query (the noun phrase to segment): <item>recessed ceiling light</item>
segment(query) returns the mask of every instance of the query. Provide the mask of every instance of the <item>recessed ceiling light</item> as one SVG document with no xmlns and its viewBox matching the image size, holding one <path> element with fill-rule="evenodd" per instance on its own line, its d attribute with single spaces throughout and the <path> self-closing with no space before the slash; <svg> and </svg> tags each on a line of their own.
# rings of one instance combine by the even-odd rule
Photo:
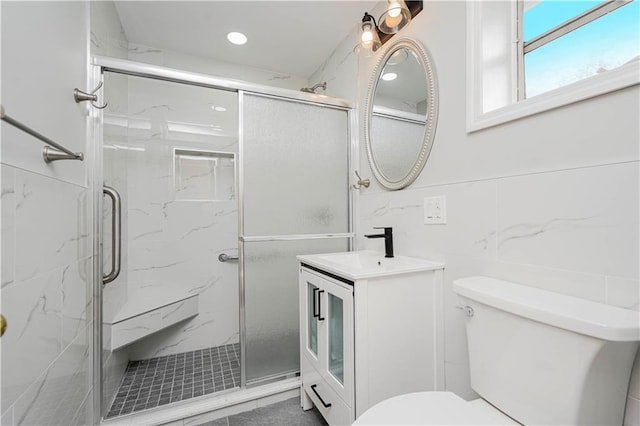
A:
<svg viewBox="0 0 640 426">
<path fill-rule="evenodd" d="M 213 109 L 218 112 L 223 112 L 228 110 L 224 107 L 220 106 L 217 106 Z"/>
<path fill-rule="evenodd" d="M 397 74 L 395 73 L 384 73 L 381 78 L 385 81 L 391 81 L 396 79 L 397 78 Z"/>
<path fill-rule="evenodd" d="M 247 42 L 247 38 L 244 34 L 237 32 L 231 32 L 227 34 L 227 39 L 232 43 L 238 45 L 242 45 L 246 43 Z"/>
</svg>

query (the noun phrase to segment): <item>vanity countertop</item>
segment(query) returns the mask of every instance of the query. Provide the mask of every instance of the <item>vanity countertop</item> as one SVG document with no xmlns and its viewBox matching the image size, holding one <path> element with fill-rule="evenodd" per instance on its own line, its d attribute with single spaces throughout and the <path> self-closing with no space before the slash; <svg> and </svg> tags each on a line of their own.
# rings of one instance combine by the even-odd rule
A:
<svg viewBox="0 0 640 426">
<path fill-rule="evenodd" d="M 352 280 L 367 279 L 409 273 L 443 269 L 445 263 L 418 258 L 402 256 L 396 256 L 392 258 L 385 258 L 383 253 L 372 251 L 355 251 L 351 252 L 333 253 L 307 255 L 298 255 L 297 258 L 300 262 Z"/>
</svg>

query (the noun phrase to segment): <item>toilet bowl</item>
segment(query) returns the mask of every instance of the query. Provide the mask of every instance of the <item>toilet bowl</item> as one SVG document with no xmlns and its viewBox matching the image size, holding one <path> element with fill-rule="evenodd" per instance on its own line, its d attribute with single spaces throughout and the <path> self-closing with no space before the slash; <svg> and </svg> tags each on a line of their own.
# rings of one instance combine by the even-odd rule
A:
<svg viewBox="0 0 640 426">
<path fill-rule="evenodd" d="M 373 425 L 520 425 L 518 423 L 481 399 L 466 401 L 452 392 L 418 392 L 398 396 L 390 398 L 375 405 L 360 416 L 353 424 L 362 426 Z"/>
<path fill-rule="evenodd" d="M 464 315 L 468 346 L 471 387 L 481 398 L 468 402 L 451 392 L 416 392 L 392 397 L 373 406 L 359 416 L 353 425 L 430 425 L 434 424 L 491 425 L 545 424 L 552 425 L 620 425 L 623 421 L 627 390 L 633 362 L 640 339 L 640 312 L 628 310 L 487 277 L 471 277 L 454 281 L 453 289 L 462 302 L 460 313 Z"/>
</svg>

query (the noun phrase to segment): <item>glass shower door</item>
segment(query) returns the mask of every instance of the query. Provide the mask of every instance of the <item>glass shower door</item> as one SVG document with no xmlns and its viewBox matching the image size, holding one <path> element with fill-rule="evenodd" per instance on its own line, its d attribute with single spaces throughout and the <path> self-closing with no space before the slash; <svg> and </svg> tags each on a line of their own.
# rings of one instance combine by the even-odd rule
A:
<svg viewBox="0 0 640 426">
<path fill-rule="evenodd" d="M 105 72 L 105 94 L 110 106 L 104 111 L 103 156 L 103 184 L 119 192 L 121 200 L 121 274 L 102 289 L 103 327 L 103 403 L 106 417 L 110 418 L 240 386 L 238 263 L 218 261 L 221 254 L 237 256 L 238 207 L 235 170 L 238 151 L 238 100 L 235 92 Z M 111 201 L 104 198 L 103 269 L 109 272 L 112 258 Z M 147 365 L 156 368 L 153 377 L 146 377 Z"/>
<path fill-rule="evenodd" d="M 348 251 L 350 238 L 348 164 L 349 153 L 348 112 L 343 109 L 285 99 L 242 93 L 241 98 L 243 138 L 241 144 L 242 169 L 240 175 L 243 185 L 241 239 L 246 340 L 245 365 L 246 383 L 253 384 L 299 372 L 299 354 L 298 271 L 296 255 L 329 252 Z"/>
</svg>

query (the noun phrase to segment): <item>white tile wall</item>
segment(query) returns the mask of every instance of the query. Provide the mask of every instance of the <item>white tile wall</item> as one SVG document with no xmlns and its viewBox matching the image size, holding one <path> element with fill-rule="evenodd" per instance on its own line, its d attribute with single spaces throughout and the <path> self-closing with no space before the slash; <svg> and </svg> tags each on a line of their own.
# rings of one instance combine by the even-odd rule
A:
<svg viewBox="0 0 640 426">
<path fill-rule="evenodd" d="M 92 424 L 92 386 L 90 364 L 92 345 L 92 274 L 91 270 L 92 208 L 87 185 L 87 169 L 91 157 L 88 152 L 90 144 L 86 136 L 87 105 L 77 105 L 72 98 L 73 87 L 87 90 L 88 2 L 2 3 L 2 102 L 7 114 L 73 150 L 86 153 L 86 161 L 61 161 L 47 165 L 43 162 L 41 152 L 43 143 L 3 122 L 1 151 L 2 275 L 0 293 L 0 311 L 7 319 L 8 327 L 1 344 L 1 394 L 0 411 L 3 425 L 24 424 Z"/>
<path fill-rule="evenodd" d="M 557 269 L 562 269 L 602 275 L 616 275 L 629 278 L 638 278 L 638 260 L 640 256 L 638 244 L 639 223 L 638 195 L 631 192 L 639 183 L 638 162 L 624 164 L 605 166 L 521 176 L 499 180 L 499 209 L 497 222 L 498 242 L 498 259 L 505 262 L 534 265 Z"/>
<path fill-rule="evenodd" d="M 464 2 L 425 2 L 423 11 L 397 37 L 411 37 L 421 42 L 431 53 L 438 76 L 439 96 L 439 121 L 430 160 L 415 183 L 402 191 L 386 191 L 375 181 L 368 164 L 361 131 L 360 138 L 360 172 L 363 177 L 372 179 L 371 188 L 358 191 L 358 249 L 382 249 L 379 241 L 362 239 L 375 226 L 393 226 L 397 253 L 445 261 L 445 337 L 446 387 L 466 398 L 476 397 L 470 387 L 465 332 L 450 284 L 457 278 L 473 275 L 488 275 L 619 306 L 632 307 L 638 305 L 639 233 L 638 226 L 639 186 L 638 171 L 640 167 L 637 86 L 472 134 L 466 134 L 466 6 Z M 357 41 L 354 31 L 310 79 L 331 79 L 328 94 L 351 99 L 364 106 L 367 87 L 377 58 L 342 61 Z M 423 225 L 422 220 L 423 197 L 444 194 L 447 198 L 448 225 Z M 637 389 L 640 367 L 636 361 L 629 396 L 625 424 L 640 424 Z M 365 116 L 361 109 L 358 117 L 361 123 Z"/>
<path fill-rule="evenodd" d="M 2 413 L 13 412 L 15 423 L 43 422 L 43 412 L 48 410 L 48 421 L 69 422 L 91 390 L 89 363 L 92 330 L 91 253 L 81 239 L 91 239 L 86 211 L 91 211 L 85 196 L 88 189 L 2 164 L 3 188 L 6 194 L 2 201 L 3 218 L 3 254 L 2 273 L 4 284 L 1 295 L 2 312 L 9 324 L 2 341 Z M 12 220 L 11 210 L 16 218 L 12 232 L 6 232 Z M 13 203 L 9 194 L 14 187 L 19 189 Z M 65 406 L 65 412 L 50 409 L 56 406 Z M 9 245 L 11 239 L 16 239 L 15 250 Z M 15 280 L 6 279 L 15 270 Z M 67 392 L 69 383 L 73 383 L 73 392 Z M 58 219 L 60 226 L 51 226 Z"/>
</svg>

